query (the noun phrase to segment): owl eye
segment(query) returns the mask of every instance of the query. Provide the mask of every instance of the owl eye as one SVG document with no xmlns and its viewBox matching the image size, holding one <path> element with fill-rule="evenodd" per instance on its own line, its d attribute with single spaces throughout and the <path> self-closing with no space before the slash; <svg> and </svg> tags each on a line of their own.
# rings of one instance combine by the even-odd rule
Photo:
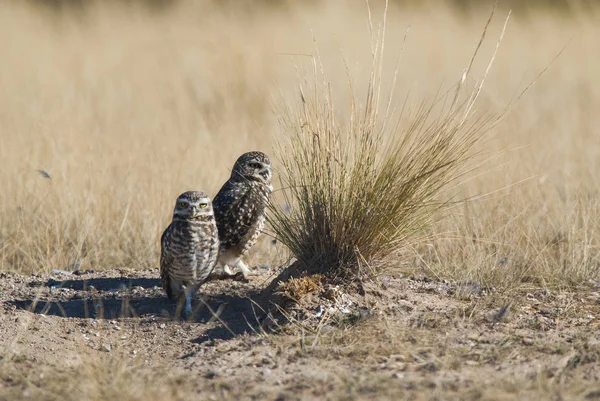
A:
<svg viewBox="0 0 600 401">
<path fill-rule="evenodd" d="M 260 169 L 261 167 L 262 166 L 258 163 L 254 162 L 250 163 L 249 162 L 249 167 L 255 169 Z"/>
<path fill-rule="evenodd" d="M 189 204 L 188 202 L 184 201 L 180 201 L 179 204 L 180 207 L 184 208 L 188 206 Z"/>
<path fill-rule="evenodd" d="M 207 203 L 200 203 L 199 206 L 201 209 L 205 209 L 208 205 Z"/>
</svg>

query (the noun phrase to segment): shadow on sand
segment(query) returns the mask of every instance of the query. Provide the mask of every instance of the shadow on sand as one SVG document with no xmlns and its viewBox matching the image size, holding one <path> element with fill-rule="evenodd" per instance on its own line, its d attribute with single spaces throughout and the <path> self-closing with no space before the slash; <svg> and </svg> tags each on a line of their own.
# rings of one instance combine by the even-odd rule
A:
<svg viewBox="0 0 600 401">
<path fill-rule="evenodd" d="M 144 278 L 94 278 L 90 279 L 72 279 L 61 281 L 50 280 L 42 284 L 53 289 L 50 295 L 24 300 L 14 300 L 7 302 L 20 309 L 27 310 L 33 313 L 67 318 L 117 319 L 126 318 L 146 318 L 164 320 L 180 320 L 181 304 L 168 300 L 162 291 L 160 279 Z M 206 294 L 196 295 L 194 302 L 194 323 L 213 323 L 196 342 L 201 343 L 215 339 L 229 339 L 245 333 L 251 333 L 257 329 L 259 317 L 262 313 L 255 300 L 261 297 L 260 291 L 255 291 L 243 296 L 224 294 Z M 76 294 L 71 293 L 62 301 L 60 292 L 65 289 L 75 290 Z"/>
</svg>

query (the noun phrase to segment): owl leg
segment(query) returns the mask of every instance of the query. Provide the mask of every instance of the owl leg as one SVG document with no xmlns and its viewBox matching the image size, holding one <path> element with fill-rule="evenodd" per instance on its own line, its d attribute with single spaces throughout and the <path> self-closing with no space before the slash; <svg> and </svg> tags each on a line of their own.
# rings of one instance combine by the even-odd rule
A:
<svg viewBox="0 0 600 401">
<path fill-rule="evenodd" d="M 227 264 L 223 264 L 220 261 L 211 273 L 209 277 L 209 280 L 223 280 L 231 277 L 233 274 L 230 268 Z"/>
<path fill-rule="evenodd" d="M 230 265 L 224 265 L 223 268 L 223 273 L 228 276 L 233 276 L 235 275 L 229 266 Z"/>
<path fill-rule="evenodd" d="M 257 273 L 252 271 L 240 258 L 236 263 L 236 267 L 241 271 L 243 278 L 247 280 L 247 276 L 256 275 L 257 275 Z"/>
<path fill-rule="evenodd" d="M 191 302 L 194 291 L 193 292 L 193 287 L 189 288 L 186 288 L 185 293 L 185 303 L 182 316 L 185 320 L 189 319 L 192 313 L 192 306 Z"/>
<path fill-rule="evenodd" d="M 234 272 L 229 264 L 223 264 L 220 261 L 213 271 L 210 276 L 210 280 L 224 280 L 228 279 L 239 280 L 245 280 L 245 277 L 242 272 Z M 236 264 L 232 264 L 237 267 L 237 261 Z"/>
</svg>

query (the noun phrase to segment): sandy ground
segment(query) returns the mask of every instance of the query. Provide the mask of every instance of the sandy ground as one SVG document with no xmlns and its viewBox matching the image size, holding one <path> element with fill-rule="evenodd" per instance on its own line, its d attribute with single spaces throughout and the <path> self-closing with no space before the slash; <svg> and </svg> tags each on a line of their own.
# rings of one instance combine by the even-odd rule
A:
<svg viewBox="0 0 600 401">
<path fill-rule="evenodd" d="M 41 398 L 46 384 L 44 372 L 81 370 L 92 361 L 135 365 L 139 372 L 167 372 L 172 381 L 185 380 L 180 390 L 204 399 L 540 399 L 600 399 L 600 296 L 592 287 L 576 294 L 537 290 L 511 295 L 511 305 L 506 314 L 500 307 L 506 299 L 474 283 L 455 283 L 420 277 L 384 277 L 370 284 L 362 297 L 321 289 L 289 309 L 289 317 L 293 322 L 276 333 L 265 333 L 257 321 L 265 318 L 254 302 L 276 272 L 262 268 L 249 282 L 215 281 L 204 286 L 194 322 L 183 322 L 174 317 L 178 308 L 163 295 L 157 270 L 84 272 L 79 275 L 24 275 L 0 272 L 0 383 L 0 400 Z"/>
</svg>

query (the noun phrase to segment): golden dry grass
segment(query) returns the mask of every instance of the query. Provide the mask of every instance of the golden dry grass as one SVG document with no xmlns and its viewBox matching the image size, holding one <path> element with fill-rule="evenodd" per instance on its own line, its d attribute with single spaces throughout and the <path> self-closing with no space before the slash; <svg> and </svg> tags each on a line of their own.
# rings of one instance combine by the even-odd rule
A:
<svg viewBox="0 0 600 401">
<path fill-rule="evenodd" d="M 336 96 L 343 97 L 346 81 L 342 54 L 361 94 L 365 91 L 370 65 L 370 41 L 364 4 L 328 5 L 223 12 L 209 4 L 183 3 L 156 15 L 134 7 L 94 6 L 84 14 L 50 14 L 9 1 L 2 14 L 2 31 L 14 38 L 0 49 L 2 62 L 0 114 L 2 168 L 0 270 L 35 271 L 68 268 L 79 260 L 83 268 L 146 267 L 156 266 L 159 234 L 169 219 L 172 199 L 185 189 L 198 188 L 215 194 L 237 155 L 251 148 L 271 152 L 278 130 L 272 104 L 295 95 L 292 64 L 310 65 L 316 37 L 327 76 L 332 78 Z M 418 264 L 434 274 L 473 278 L 498 284 L 526 280 L 538 285 L 576 284 L 598 275 L 598 185 L 597 106 L 599 85 L 595 82 L 599 60 L 593 50 L 597 31 L 597 13 L 563 17 L 540 12 L 534 15 L 514 13 L 478 108 L 497 112 L 542 71 L 568 42 L 567 48 L 482 147 L 481 166 L 456 189 L 459 196 L 477 198 L 457 208 L 450 219 L 435 228 L 438 240 L 420 246 L 408 269 Z M 454 84 L 466 66 L 485 22 L 486 15 L 459 16 L 442 7 L 404 12 L 392 7 L 389 13 L 384 76 L 391 80 L 396 56 L 406 29 L 411 26 L 398 76 L 397 98 L 402 99 L 410 92 L 409 107 Z M 503 18 L 495 19 L 469 81 L 480 79 L 495 43 Z M 254 262 L 268 262 L 282 257 L 265 246 L 255 254 Z M 375 4 L 373 13 L 376 23 L 380 11 Z M 38 169 L 48 172 L 53 179 L 45 179 Z"/>
<path fill-rule="evenodd" d="M 293 277 L 284 282 L 279 283 L 277 291 L 279 293 L 286 298 L 295 301 L 299 301 L 306 295 L 317 292 L 323 289 L 322 283 L 323 277 L 322 275 L 311 275 L 297 278 Z"/>
<path fill-rule="evenodd" d="M 266 9 L 222 9 L 207 3 L 182 1 L 158 14 L 134 7 L 92 5 L 85 14 L 50 14 L 14 1 L 1 4 L 0 33 L 9 40 L 0 45 L 0 269 L 25 272 L 67 269 L 79 261 L 84 269 L 144 268 L 157 267 L 160 234 L 170 219 L 173 199 L 186 189 L 197 188 L 215 195 L 238 154 L 253 148 L 270 153 L 280 133 L 273 107 L 281 99 L 294 99 L 294 64 L 310 66 L 316 38 L 324 66 L 342 106 L 347 82 L 342 53 L 360 94 L 365 92 L 370 65 L 370 40 L 363 2 Z M 399 260 L 396 270 L 481 282 L 500 289 L 579 286 L 599 279 L 600 209 L 600 113 L 600 91 L 597 40 L 600 35 L 600 15 L 597 10 L 568 16 L 539 11 L 534 14 L 514 13 L 480 99 L 480 110 L 500 111 L 568 45 L 564 51 L 481 146 L 472 170 L 451 192 L 472 201 L 459 203 L 449 218 L 435 225 L 432 240 L 417 244 Z M 388 16 L 387 49 L 384 74 L 391 81 L 396 51 L 410 25 L 398 78 L 397 98 L 409 97 L 410 113 L 419 102 L 451 87 L 463 73 L 478 40 L 488 14 L 459 14 L 438 5 L 431 8 L 391 9 Z M 125 373 L 110 384 L 116 393 L 97 394 L 108 367 L 101 364 L 81 380 L 92 380 L 89 399 L 108 399 L 130 385 L 133 366 L 123 366 Z M 482 77 L 503 21 L 499 12 L 467 85 Z M 284 250 L 273 249 L 267 236 L 251 256 L 253 263 L 278 263 L 286 257 Z M 166 384 L 165 399 L 174 398 L 175 379 Z M 541 385 L 530 393 L 552 394 L 553 387 Z M 331 342 L 352 348 L 352 344 L 332 337 Z M 134 383 L 140 390 L 153 375 Z M 377 20 L 380 9 L 374 4 L 373 15 Z M 49 400 L 62 390 L 50 390 Z M 338 108 L 342 118 L 349 110 Z M 18 369 L 12 363 L 2 369 Z"/>
</svg>

